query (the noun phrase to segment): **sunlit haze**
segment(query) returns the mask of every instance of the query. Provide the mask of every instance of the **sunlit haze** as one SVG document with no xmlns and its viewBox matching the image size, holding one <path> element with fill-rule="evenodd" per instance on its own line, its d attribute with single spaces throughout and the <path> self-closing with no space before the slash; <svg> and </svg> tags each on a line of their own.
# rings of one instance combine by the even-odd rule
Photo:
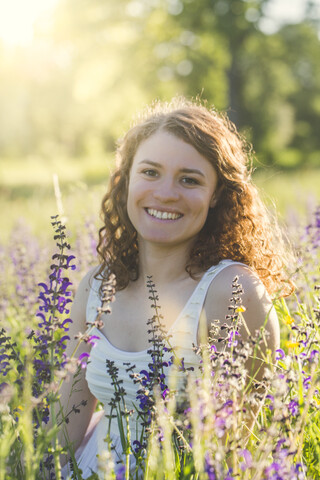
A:
<svg viewBox="0 0 320 480">
<path fill-rule="evenodd" d="M 43 19 L 45 22 L 45 17 L 58 2 L 58 0 L 0 0 L 0 41 L 8 45 L 19 45 L 26 46 L 32 43 L 34 35 L 34 30 L 35 24 Z"/>
<path fill-rule="evenodd" d="M 25 46 L 29 45 L 33 42 L 35 25 L 45 24 L 50 16 L 50 12 L 57 4 L 60 0 L 0 0 L 0 41 L 8 45 L 20 45 Z M 296 23 L 302 18 L 306 0 L 270 0 L 265 11 L 267 18 L 261 22 L 261 28 L 267 33 L 271 33 L 277 29 L 282 23 Z M 314 3 L 320 7 L 320 0 L 315 0 Z"/>
<path fill-rule="evenodd" d="M 50 16 L 50 12 L 57 4 L 60 0 L 0 0 L 0 41 L 8 45 L 16 45 L 27 46 L 33 43 L 34 35 L 34 29 L 36 24 L 41 26 L 45 24 Z M 267 17 L 261 23 L 261 28 L 267 33 L 271 33 L 277 29 L 282 23 L 294 23 L 299 22 L 303 15 L 304 8 L 306 4 L 306 0 L 271 0 L 267 5 L 265 12 Z M 320 0 L 314 0 L 314 4 L 320 7 Z"/>
</svg>

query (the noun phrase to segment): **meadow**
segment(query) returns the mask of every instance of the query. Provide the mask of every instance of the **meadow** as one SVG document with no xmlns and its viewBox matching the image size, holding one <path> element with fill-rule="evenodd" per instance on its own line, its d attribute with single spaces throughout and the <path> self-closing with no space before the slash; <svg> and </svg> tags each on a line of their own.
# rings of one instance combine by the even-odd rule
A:
<svg viewBox="0 0 320 480">
<path fill-rule="evenodd" d="M 296 259 L 289 267 L 289 273 L 296 286 L 295 293 L 286 299 L 275 299 L 281 330 L 281 348 L 277 350 L 275 358 L 263 348 L 265 337 L 263 329 L 244 342 L 238 335 L 239 326 L 245 323 L 245 307 L 241 302 L 241 286 L 234 280 L 230 302 L 234 324 L 220 338 L 224 348 L 215 349 L 221 325 L 213 324 L 210 338 L 197 350 L 202 362 L 196 378 L 184 369 L 183 360 L 176 357 L 161 326 L 161 298 L 158 305 L 155 286 L 150 282 L 149 289 L 155 312 L 151 321 L 155 332 L 150 343 L 150 368 L 148 372 L 135 372 L 141 389 L 137 404 L 144 427 L 139 443 L 132 445 L 126 428 L 129 412 L 113 365 L 106 366 L 115 387 L 115 397 L 110 414 L 117 416 L 123 427 L 122 444 L 125 454 L 120 465 L 113 461 L 111 438 L 106 430 L 106 448 L 100 463 L 99 478 L 107 479 L 256 480 L 320 479 L 320 375 L 320 190 L 320 171 L 278 172 L 270 170 L 255 174 L 255 180 L 270 208 L 277 210 L 282 224 L 295 251 Z M 64 352 L 68 332 L 69 312 L 73 294 L 81 276 L 96 262 L 95 248 L 99 223 L 99 206 L 109 170 L 102 160 L 91 165 L 86 162 L 59 162 L 48 169 L 37 169 L 37 162 L 31 160 L 26 168 L 14 169 L 16 173 L 1 177 L 0 298 L 0 480 L 61 478 L 58 430 L 65 430 L 67 416 L 81 414 L 81 404 L 63 412 L 59 404 L 59 388 L 68 371 L 85 367 L 86 358 L 65 359 Z M 244 369 L 249 356 L 263 364 L 259 378 Z M 72 478 L 81 479 L 81 472 L 77 466 L 71 444 L 67 442 L 67 449 L 71 457 Z M 110 305 L 114 286 L 110 281 L 105 302 Z M 175 395 L 178 380 L 184 382 L 184 395 Z M 59 187 L 51 182 L 53 173 L 58 173 Z M 95 343 L 90 330 L 84 340 Z M 53 426 L 46 427 L 50 415 Z M 168 374 L 170 363 L 174 374 Z"/>
<path fill-rule="evenodd" d="M 230 312 L 233 326 L 225 328 L 223 319 L 212 325 L 212 330 L 197 351 L 200 367 L 195 376 L 184 367 L 161 326 L 161 303 L 151 279 L 147 285 L 155 316 L 147 320 L 153 333 L 150 339 L 150 366 L 142 372 L 128 365 L 128 373 L 140 388 L 136 404 L 143 429 L 138 442 L 133 442 L 128 427 L 130 409 L 113 364 L 105 364 L 116 393 L 107 415 L 119 421 L 123 456 L 117 464 L 108 428 L 105 433 L 105 450 L 99 461 L 99 479 L 110 480 L 293 480 L 320 479 L 320 345 L 320 286 L 319 274 L 320 246 L 320 107 L 319 2 L 303 0 L 275 10 L 284 1 L 212 0 L 40 0 L 0 2 L 0 99 L 0 480 L 61 479 L 61 434 L 65 439 L 73 479 L 82 479 L 66 426 L 71 415 L 81 419 L 82 404 L 61 408 L 59 392 L 66 375 L 74 374 L 73 388 L 77 388 L 77 373 L 86 366 L 87 357 L 66 358 L 72 300 L 81 278 L 97 261 L 96 250 L 100 203 L 113 165 L 115 139 L 129 129 L 130 117 L 155 100 L 168 101 L 177 94 L 213 105 L 230 117 L 258 153 L 255 180 L 266 203 L 277 216 L 296 258 L 288 264 L 288 275 L 296 285 L 295 293 L 285 299 L 275 299 L 281 330 L 281 346 L 273 357 L 266 347 L 264 329 L 243 340 L 238 332 L 245 323 L 246 308 L 241 302 L 242 288 L 236 278 L 230 288 Z M 113 283 L 110 278 L 104 299 L 106 309 L 112 306 Z M 246 369 L 248 357 L 260 364 L 259 375 Z M 80 340 L 95 344 L 97 340 L 90 330 Z M 299 4 L 300 16 L 294 19 L 295 3 Z"/>
</svg>

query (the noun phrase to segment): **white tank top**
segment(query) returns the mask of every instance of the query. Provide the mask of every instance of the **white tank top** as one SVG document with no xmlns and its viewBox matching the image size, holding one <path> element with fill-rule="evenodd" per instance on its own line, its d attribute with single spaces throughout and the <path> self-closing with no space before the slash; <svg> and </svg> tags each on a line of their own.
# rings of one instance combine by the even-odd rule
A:
<svg viewBox="0 0 320 480">
<path fill-rule="evenodd" d="M 126 392 L 125 400 L 128 411 L 138 405 L 136 398 L 137 391 L 140 387 L 139 383 L 135 385 L 129 375 L 127 362 L 135 366 L 131 371 L 138 373 L 148 368 L 151 358 L 147 350 L 132 352 L 121 350 L 113 346 L 102 332 L 94 326 L 90 333 L 99 337 L 96 344 L 91 350 L 90 357 L 86 371 L 86 378 L 90 391 L 104 406 L 105 412 L 109 414 L 109 403 L 114 393 L 114 389 L 106 368 L 106 359 L 114 361 L 119 370 L 118 378 L 123 381 L 122 385 Z M 208 289 L 212 281 L 218 273 L 229 265 L 238 263 L 231 260 L 223 260 L 217 265 L 212 267 L 205 272 L 183 309 L 168 331 L 170 346 L 174 348 L 179 358 L 183 358 L 185 367 L 194 367 L 195 371 L 198 369 L 200 358 L 194 351 L 193 347 L 197 345 L 197 334 L 200 319 Z M 97 314 L 97 307 L 101 307 L 101 299 L 99 294 L 100 280 L 93 279 L 88 299 L 86 314 L 88 323 L 93 323 Z M 136 414 L 133 414 L 130 418 L 131 439 L 138 438 L 140 431 Z M 111 428 L 111 434 L 118 434 L 117 419 L 112 419 Z M 168 354 L 167 359 L 173 354 Z M 186 375 L 182 373 L 178 375 Z"/>
</svg>

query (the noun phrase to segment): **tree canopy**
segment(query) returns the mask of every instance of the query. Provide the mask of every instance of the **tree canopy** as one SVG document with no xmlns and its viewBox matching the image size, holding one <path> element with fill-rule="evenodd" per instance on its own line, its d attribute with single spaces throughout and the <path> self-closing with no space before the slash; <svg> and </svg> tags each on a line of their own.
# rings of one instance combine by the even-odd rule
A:
<svg viewBox="0 0 320 480">
<path fill-rule="evenodd" d="M 50 158 L 61 154 L 74 156 L 114 149 L 115 140 L 129 125 L 132 114 L 156 98 L 166 100 L 177 94 L 193 97 L 199 96 L 220 110 L 224 110 L 253 144 L 260 163 L 285 167 L 320 166 L 320 137 L 318 133 L 320 122 L 320 57 L 319 22 L 312 2 L 306 2 L 305 18 L 298 24 L 285 24 L 273 33 L 267 33 L 261 28 L 268 0 L 107 0 L 60 0 L 49 29 L 38 32 L 38 40 L 31 49 L 19 48 L 9 51 L 3 44 L 0 50 L 0 66 L 1 74 L 0 93 L 1 105 L 0 156 L 19 156 L 38 154 Z"/>
</svg>

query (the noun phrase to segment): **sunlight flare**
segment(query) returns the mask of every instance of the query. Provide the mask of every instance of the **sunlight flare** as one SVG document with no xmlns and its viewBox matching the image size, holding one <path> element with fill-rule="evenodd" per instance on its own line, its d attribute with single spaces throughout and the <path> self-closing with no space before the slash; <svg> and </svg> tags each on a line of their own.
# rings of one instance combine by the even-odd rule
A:
<svg viewBox="0 0 320 480">
<path fill-rule="evenodd" d="M 45 20 L 45 18 L 56 5 L 59 0 L 12 0 L 9 2 L 6 0 L 0 0 L 0 41 L 8 45 L 17 45 L 26 46 L 32 43 L 34 36 L 34 31 L 36 23 Z"/>
</svg>

